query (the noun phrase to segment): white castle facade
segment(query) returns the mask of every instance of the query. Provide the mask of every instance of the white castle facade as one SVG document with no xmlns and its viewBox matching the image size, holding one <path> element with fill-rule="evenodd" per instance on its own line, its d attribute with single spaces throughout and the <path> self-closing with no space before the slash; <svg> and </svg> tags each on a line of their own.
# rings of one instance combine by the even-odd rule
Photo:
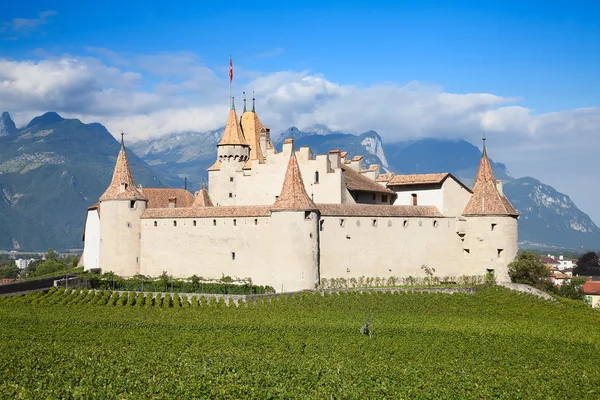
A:
<svg viewBox="0 0 600 400">
<path fill-rule="evenodd" d="M 345 152 L 334 150 L 325 155 L 313 155 L 308 146 L 295 150 L 293 139 L 286 139 L 280 152 L 272 145 L 269 128 L 262 125 L 255 110 L 247 111 L 244 99 L 244 112 L 239 120 L 233 103 L 222 139 L 218 145 L 218 158 L 208 170 L 209 186 L 193 195 L 186 190 L 143 188 L 134 184 L 123 142 L 117 160 L 112 181 L 98 203 L 88 209 L 85 227 L 82 263 L 87 269 L 98 268 L 124 276 L 142 275 L 157 276 L 164 272 L 183 279 L 194 275 L 217 279 L 223 276 L 250 277 L 255 284 L 272 286 L 277 292 L 311 289 L 324 278 L 395 277 L 424 276 L 423 265 L 434 268 L 437 276 L 481 275 L 493 270 L 499 280 L 507 280 L 507 266 L 517 254 L 517 213 L 503 193 L 501 182 L 495 180 L 485 147 L 473 187 L 469 189 L 449 173 L 410 175 L 381 174 L 378 164 L 363 168 L 362 157 L 348 158 Z"/>
</svg>

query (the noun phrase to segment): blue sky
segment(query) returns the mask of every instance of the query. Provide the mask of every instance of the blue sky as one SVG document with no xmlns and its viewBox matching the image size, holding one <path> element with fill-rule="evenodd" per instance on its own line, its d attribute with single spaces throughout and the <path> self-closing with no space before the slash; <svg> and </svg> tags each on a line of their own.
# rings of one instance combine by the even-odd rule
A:
<svg viewBox="0 0 600 400">
<path fill-rule="evenodd" d="M 25 38 L 1 43 L 2 53 L 11 57 L 26 57 L 36 48 L 75 52 L 86 46 L 107 48 L 117 52 L 153 53 L 157 52 L 190 51 L 198 53 L 205 64 L 214 68 L 226 66 L 229 53 L 245 68 L 267 72 L 295 69 L 306 69 L 323 74 L 334 82 L 367 85 L 380 82 L 432 82 L 451 92 L 485 92 L 524 98 L 523 103 L 539 112 L 598 105 L 600 96 L 600 2 L 457 1 L 450 2 L 348 1 L 328 1 L 324 7 L 321 1 L 284 2 L 278 1 L 188 1 L 166 7 L 164 2 L 115 2 L 26 1 L 3 5 L 3 16 L 34 19 L 39 11 L 52 10 L 58 13 L 43 29 L 43 36 L 36 32 Z"/>
<path fill-rule="evenodd" d="M 83 2 L 53 0 L 3 3 L 0 19 L 0 111 L 9 111 L 19 126 L 49 109 L 66 116 L 104 124 L 112 132 L 127 131 L 134 140 L 177 132 L 214 130 L 225 123 L 228 105 L 228 61 L 231 53 L 234 64 L 234 91 L 238 100 L 242 91 L 256 91 L 261 120 L 276 132 L 295 125 L 301 128 L 319 123 L 352 134 L 374 129 L 388 142 L 426 137 L 462 138 L 477 144 L 486 133 L 491 156 L 507 165 L 515 177 L 531 175 L 570 195 L 580 207 L 600 223 L 600 212 L 593 198 L 600 193 L 600 186 L 588 183 L 600 181 L 596 150 L 600 145 L 600 1 L 455 1 L 451 2 L 347 1 L 296 1 Z"/>
</svg>

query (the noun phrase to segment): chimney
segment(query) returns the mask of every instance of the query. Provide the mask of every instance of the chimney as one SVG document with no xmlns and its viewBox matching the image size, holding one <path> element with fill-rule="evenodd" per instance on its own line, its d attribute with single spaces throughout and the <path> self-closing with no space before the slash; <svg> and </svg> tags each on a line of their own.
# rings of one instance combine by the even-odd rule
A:
<svg viewBox="0 0 600 400">
<path fill-rule="evenodd" d="M 356 156 L 352 158 L 351 162 L 350 167 L 357 172 L 361 172 L 363 169 L 363 157 L 361 156 Z"/>
<path fill-rule="evenodd" d="M 294 140 L 291 138 L 286 138 L 284 141 L 283 146 L 283 150 L 282 148 L 283 153 L 287 153 L 287 154 L 291 153 L 293 148 L 294 148 Z"/>
<path fill-rule="evenodd" d="M 563 255 L 560 255 L 559 258 L 560 261 L 563 261 L 564 257 L 563 259 Z"/>
<path fill-rule="evenodd" d="M 168 199 L 169 205 L 168 203 L 168 208 L 176 208 L 176 204 L 177 200 L 176 197 L 171 197 Z"/>
<path fill-rule="evenodd" d="M 500 195 L 504 195 L 503 190 L 503 184 L 502 180 L 496 180 L 496 187 Z"/>
<path fill-rule="evenodd" d="M 263 156 L 266 156 L 267 152 L 268 135 L 270 136 L 269 128 L 263 126 L 260 131 L 260 146 Z"/>
<path fill-rule="evenodd" d="M 333 169 L 340 168 L 340 163 L 341 159 L 339 150 L 330 150 L 329 153 L 329 158 L 332 170 Z"/>
</svg>

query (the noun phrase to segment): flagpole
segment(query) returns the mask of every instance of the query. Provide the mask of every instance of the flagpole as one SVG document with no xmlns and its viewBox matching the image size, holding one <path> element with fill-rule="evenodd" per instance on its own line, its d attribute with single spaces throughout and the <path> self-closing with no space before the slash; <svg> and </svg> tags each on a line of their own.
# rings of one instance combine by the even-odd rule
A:
<svg viewBox="0 0 600 400">
<path fill-rule="evenodd" d="M 230 80 L 229 91 L 230 101 L 230 105 L 231 107 L 232 95 L 232 78 L 231 74 L 232 64 L 232 59 L 230 54 Z"/>
</svg>

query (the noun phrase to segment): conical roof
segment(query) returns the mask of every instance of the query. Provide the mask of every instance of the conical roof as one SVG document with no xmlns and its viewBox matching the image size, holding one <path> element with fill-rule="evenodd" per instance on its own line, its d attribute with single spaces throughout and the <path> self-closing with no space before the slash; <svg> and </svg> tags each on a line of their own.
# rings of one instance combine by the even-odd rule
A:
<svg viewBox="0 0 600 400">
<path fill-rule="evenodd" d="M 122 137 L 120 150 L 117 159 L 111 182 L 106 190 L 99 199 L 100 201 L 113 200 L 148 200 L 135 185 L 131 172 L 126 151 Z"/>
<path fill-rule="evenodd" d="M 241 120 L 241 127 L 245 138 L 250 147 L 250 160 L 257 160 L 261 163 L 264 163 L 264 158 L 260 144 L 260 132 L 262 125 L 256 113 L 252 111 L 243 113 Z"/>
<path fill-rule="evenodd" d="M 463 212 L 463 215 L 503 215 L 518 216 L 517 212 L 507 198 L 497 190 L 496 180 L 489 160 L 487 156 L 487 152 L 485 146 L 485 137 L 484 142 L 482 156 L 473 187 L 473 193 Z"/>
<path fill-rule="evenodd" d="M 221 140 L 217 146 L 232 145 L 243 145 L 247 146 L 248 144 L 244 138 L 235 109 L 232 105 L 232 109 L 230 111 L 227 123 Z"/>
<path fill-rule="evenodd" d="M 279 196 L 271 208 L 272 211 L 285 210 L 307 211 L 318 210 L 315 204 L 308 195 L 305 188 L 294 150 L 292 151 L 288 164 L 281 192 Z"/>
<path fill-rule="evenodd" d="M 202 188 L 200 191 L 196 192 L 194 202 L 192 206 L 193 208 L 204 207 L 212 207 L 213 205 L 206 188 Z"/>
</svg>

